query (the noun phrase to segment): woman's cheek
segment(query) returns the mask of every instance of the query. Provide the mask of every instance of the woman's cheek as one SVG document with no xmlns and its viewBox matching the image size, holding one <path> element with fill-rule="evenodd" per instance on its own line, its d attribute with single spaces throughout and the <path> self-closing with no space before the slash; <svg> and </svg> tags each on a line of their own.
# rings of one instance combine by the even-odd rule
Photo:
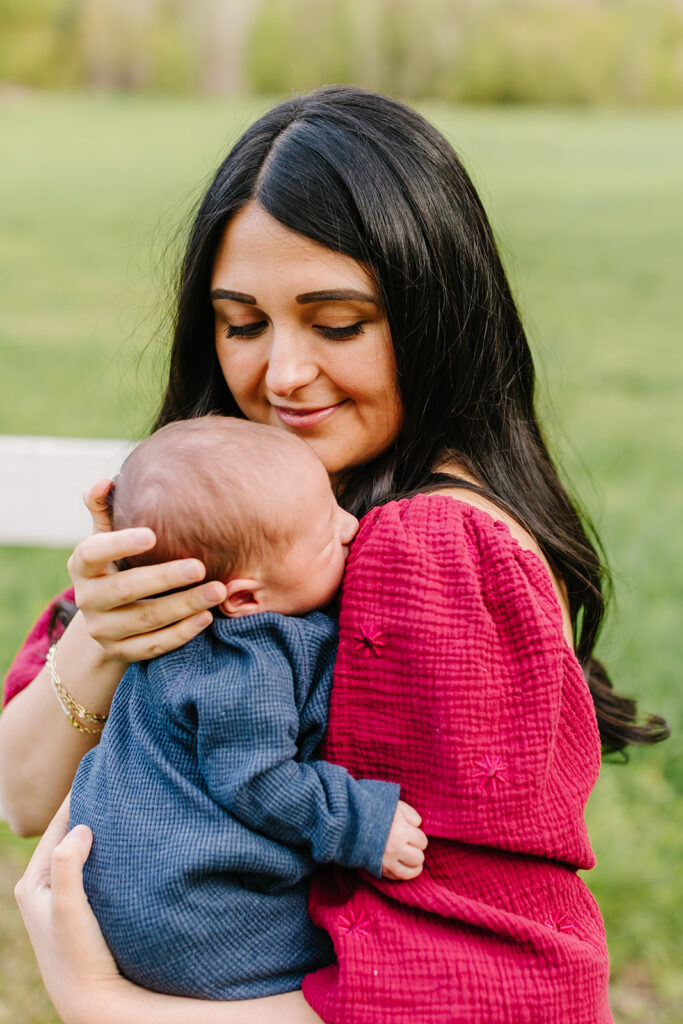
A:
<svg viewBox="0 0 683 1024">
<path fill-rule="evenodd" d="M 240 395 L 250 392 L 259 376 L 255 370 L 253 357 L 237 351 L 224 339 L 222 343 L 217 343 L 217 354 L 224 378 L 236 401 L 240 404 Z"/>
</svg>

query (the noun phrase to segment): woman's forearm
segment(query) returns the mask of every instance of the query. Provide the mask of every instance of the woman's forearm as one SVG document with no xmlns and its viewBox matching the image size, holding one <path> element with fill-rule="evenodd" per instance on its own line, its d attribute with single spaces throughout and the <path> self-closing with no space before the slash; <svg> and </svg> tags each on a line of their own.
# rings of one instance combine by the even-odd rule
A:
<svg viewBox="0 0 683 1024">
<path fill-rule="evenodd" d="M 97 743 L 100 735 L 81 732 L 74 728 L 64 713 L 52 689 L 49 671 L 44 667 L 32 682 L 11 700 L 0 716 L 0 804 L 10 826 L 21 835 L 34 835 L 43 832 L 69 790 L 80 760 L 86 751 Z M 79 612 L 60 639 L 55 652 L 56 665 L 63 684 L 76 702 L 99 714 L 107 714 L 114 691 L 125 669 L 125 663 L 107 657 L 101 646 L 90 637 Z"/>
<path fill-rule="evenodd" d="M 321 1019 L 306 1002 L 301 991 L 244 1001 L 224 1002 L 209 1001 L 164 995 L 139 988 L 123 980 L 120 984 L 111 987 L 104 1005 L 101 992 L 94 992 L 91 1004 L 80 1009 L 75 1017 L 64 1017 L 66 1024 L 132 1024 L 144 1020 L 146 1024 L 186 1024 L 189 1020 L 196 1024 L 304 1024 L 321 1024 Z"/>
<path fill-rule="evenodd" d="M 133 661 L 149 659 L 184 644 L 212 622 L 210 609 L 225 599 L 225 585 L 214 580 L 186 590 L 188 583 L 202 580 L 206 572 L 201 562 L 191 558 L 115 572 L 112 564 L 154 546 L 154 533 L 146 528 L 107 532 L 98 517 L 108 519 L 98 503 L 103 502 L 110 482 L 102 481 L 108 487 L 95 486 L 88 498 L 98 532 L 85 539 L 75 549 L 68 563 L 79 611 L 59 641 L 54 659 L 64 687 L 75 701 L 96 714 L 105 714 L 126 666 Z M 34 835 L 44 830 L 69 789 L 80 759 L 98 740 L 98 735 L 80 732 L 71 725 L 51 688 L 49 672 L 44 668 L 25 689 L 15 696 L 0 717 L 0 803 L 11 826 L 22 835 Z"/>
</svg>

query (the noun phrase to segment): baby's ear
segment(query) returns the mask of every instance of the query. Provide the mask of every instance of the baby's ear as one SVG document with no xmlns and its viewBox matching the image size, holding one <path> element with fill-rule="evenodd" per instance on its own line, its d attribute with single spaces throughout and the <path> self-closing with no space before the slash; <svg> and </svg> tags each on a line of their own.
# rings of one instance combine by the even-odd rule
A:
<svg viewBox="0 0 683 1024">
<path fill-rule="evenodd" d="M 261 596 L 262 590 L 257 580 L 253 579 L 236 578 L 226 581 L 227 596 L 218 607 L 221 612 L 228 617 L 238 617 L 256 613 L 264 610 Z"/>
</svg>

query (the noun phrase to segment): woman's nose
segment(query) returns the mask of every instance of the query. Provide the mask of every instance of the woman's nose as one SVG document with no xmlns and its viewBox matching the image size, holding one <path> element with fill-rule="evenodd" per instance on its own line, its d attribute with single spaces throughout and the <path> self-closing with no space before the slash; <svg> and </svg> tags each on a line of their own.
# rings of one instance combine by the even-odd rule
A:
<svg viewBox="0 0 683 1024">
<path fill-rule="evenodd" d="M 274 330 L 265 377 L 266 387 L 271 394 L 284 398 L 315 380 L 319 373 L 319 369 L 306 340 L 297 335 L 296 331 Z"/>
</svg>

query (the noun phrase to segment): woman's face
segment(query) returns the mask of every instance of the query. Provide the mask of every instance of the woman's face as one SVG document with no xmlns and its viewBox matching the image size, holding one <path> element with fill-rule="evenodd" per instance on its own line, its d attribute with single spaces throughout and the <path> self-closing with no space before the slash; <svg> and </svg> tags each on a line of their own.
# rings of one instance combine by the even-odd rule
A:
<svg viewBox="0 0 683 1024">
<path fill-rule="evenodd" d="M 395 358 L 387 320 L 374 283 L 363 265 L 283 226 L 252 201 L 228 225 L 216 255 L 211 284 L 217 353 L 227 385 L 244 415 L 253 421 L 273 425 L 299 436 L 310 444 L 331 476 L 368 461 L 386 449 L 398 434 L 402 415 L 398 393 Z"/>
</svg>

